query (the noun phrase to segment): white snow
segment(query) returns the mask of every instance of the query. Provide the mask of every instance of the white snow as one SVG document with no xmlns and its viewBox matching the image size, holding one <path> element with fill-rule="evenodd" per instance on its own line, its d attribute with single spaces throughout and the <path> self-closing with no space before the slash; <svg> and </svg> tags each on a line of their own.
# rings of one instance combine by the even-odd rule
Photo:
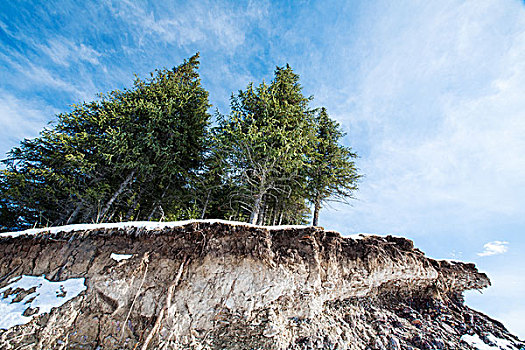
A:
<svg viewBox="0 0 525 350">
<path fill-rule="evenodd" d="M 0 329 L 8 329 L 16 325 L 24 324 L 30 321 L 34 316 L 50 312 L 52 308 L 59 307 L 76 296 L 87 288 L 84 284 L 84 278 L 72 278 L 64 281 L 52 282 L 46 279 L 45 275 L 39 276 L 30 276 L 25 275 L 11 279 L 6 287 L 0 289 Z M 27 295 L 22 300 L 14 302 L 14 300 L 21 290 L 27 291 L 34 287 L 36 289 Z M 24 316 L 23 313 L 29 308 L 35 309 L 38 308 L 37 312 L 31 316 Z M 10 289 L 17 292 L 7 296 L 6 292 Z"/>
<path fill-rule="evenodd" d="M 346 238 L 350 238 L 354 240 L 360 240 L 365 238 L 369 236 L 372 236 L 372 234 L 362 233 L 359 233 L 355 234 L 347 235 L 343 236 Z"/>
<path fill-rule="evenodd" d="M 510 341 L 496 337 L 490 333 L 487 337 L 491 342 L 497 345 L 492 346 L 485 343 L 477 334 L 472 335 L 464 334 L 460 339 L 479 350 L 491 350 L 498 349 L 503 350 L 516 349 Z"/>
<path fill-rule="evenodd" d="M 298 228 L 305 228 L 310 226 L 300 225 L 265 226 L 260 226 L 242 222 L 214 219 L 212 220 L 190 220 L 170 222 L 157 222 L 145 221 L 127 222 L 111 223 L 89 224 L 78 224 L 45 228 L 33 229 L 29 229 L 24 231 L 14 232 L 8 232 L 0 233 L 0 237 L 16 237 L 24 235 L 35 235 L 41 233 L 50 233 L 52 234 L 62 232 L 80 231 L 98 229 L 107 229 L 133 227 L 144 228 L 148 230 L 160 229 L 168 227 L 178 227 L 193 223 L 219 223 L 242 226 L 255 227 L 272 230 Z"/>
<path fill-rule="evenodd" d="M 464 341 L 473 347 L 474 347 L 479 350 L 488 350 L 499 349 L 499 347 L 490 346 L 490 345 L 484 343 L 477 334 L 471 335 L 466 334 L 461 337 L 462 338 L 460 339 Z"/>
<path fill-rule="evenodd" d="M 130 254 L 123 254 L 111 253 L 110 258 L 117 261 L 118 262 L 131 258 L 134 255 Z"/>
<path fill-rule="evenodd" d="M 490 341 L 496 344 L 502 349 L 515 349 L 515 347 L 512 342 L 508 341 L 509 340 L 499 338 L 493 335 L 494 334 L 489 334 L 487 337 Z"/>
</svg>

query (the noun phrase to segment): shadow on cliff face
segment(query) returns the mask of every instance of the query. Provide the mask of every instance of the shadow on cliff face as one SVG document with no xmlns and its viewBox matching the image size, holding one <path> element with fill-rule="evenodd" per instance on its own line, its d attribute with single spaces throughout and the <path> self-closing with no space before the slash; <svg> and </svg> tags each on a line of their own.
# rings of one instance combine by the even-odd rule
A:
<svg viewBox="0 0 525 350">
<path fill-rule="evenodd" d="M 496 321 L 465 306 L 462 297 L 463 290 L 484 288 L 490 283 L 486 275 L 478 272 L 473 264 L 431 260 L 414 247 L 412 242 L 404 238 L 371 236 L 350 238 L 319 228 L 268 229 L 238 224 L 195 222 L 184 226 L 154 229 L 134 227 L 49 233 L 0 239 L 0 297 L 3 302 L 23 301 L 38 293 L 38 286 L 14 286 L 20 276 L 45 276 L 48 283 L 82 279 L 84 289 L 74 295 L 65 288 L 59 290 L 68 300 L 47 312 L 33 311 L 30 303 L 17 305 L 16 312 L 23 314 L 17 325 L 11 324 L 0 331 L 0 347 L 7 349 L 157 349 L 473 349 L 485 346 L 496 349 L 519 349 L 523 344 Z"/>
</svg>

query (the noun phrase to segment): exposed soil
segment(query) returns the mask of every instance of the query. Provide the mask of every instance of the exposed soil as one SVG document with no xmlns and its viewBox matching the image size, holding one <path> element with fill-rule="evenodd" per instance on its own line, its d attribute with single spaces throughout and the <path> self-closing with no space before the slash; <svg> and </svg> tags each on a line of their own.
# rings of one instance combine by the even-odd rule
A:
<svg viewBox="0 0 525 350">
<path fill-rule="evenodd" d="M 465 333 L 478 337 L 488 346 L 500 346 L 493 349 L 519 349 L 524 345 L 498 322 L 465 306 L 462 297 L 463 290 L 484 288 L 490 284 L 488 277 L 469 264 L 428 259 L 405 238 L 370 236 L 356 240 L 319 228 L 291 229 L 269 229 L 221 223 L 193 223 L 185 226 L 151 230 L 134 227 L 123 229 L 101 229 L 0 239 L 0 289 L 21 275 L 44 276 L 51 281 L 63 281 L 73 278 L 84 278 L 87 290 L 50 312 L 34 316 L 30 322 L 0 331 L 0 348 L 9 349 L 476 349 L 465 341 Z M 32 291 L 7 290 L 21 300 Z M 133 255 L 118 262 L 111 258 L 112 253 Z M 30 316 L 36 312 L 27 308 L 25 316 Z"/>
</svg>

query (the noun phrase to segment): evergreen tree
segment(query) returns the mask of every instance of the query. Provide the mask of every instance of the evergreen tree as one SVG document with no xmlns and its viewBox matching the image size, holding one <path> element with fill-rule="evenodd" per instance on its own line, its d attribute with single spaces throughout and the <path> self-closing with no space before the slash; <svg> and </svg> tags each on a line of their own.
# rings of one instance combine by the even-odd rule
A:
<svg viewBox="0 0 525 350">
<path fill-rule="evenodd" d="M 280 203 L 283 211 L 283 205 L 300 186 L 299 170 L 304 166 L 311 142 L 312 134 L 312 114 L 308 106 L 310 98 L 303 95 L 298 75 L 288 66 L 276 67 L 275 76 L 270 85 L 263 83 L 256 87 L 252 83 L 243 91 L 232 97 L 231 104 L 231 114 L 227 117 L 219 116 L 219 126 L 216 133 L 227 169 L 229 178 L 237 190 L 230 194 L 234 201 L 247 216 L 248 221 L 252 223 L 265 223 L 265 213 L 273 211 L 275 218 L 278 209 L 270 206 Z M 240 213 L 239 218 L 244 214 Z"/>
<path fill-rule="evenodd" d="M 338 124 L 329 117 L 325 109 L 314 110 L 309 107 L 312 98 L 304 96 L 298 77 L 289 66 L 277 67 L 271 83 L 251 84 L 231 97 L 231 112 L 229 116 L 218 115 L 218 125 L 209 135 L 208 94 L 201 85 L 197 71 L 199 62 L 197 54 L 176 68 L 155 71 L 148 80 L 135 79 L 133 88 L 101 95 L 99 100 L 74 106 L 71 112 L 58 115 L 56 125 L 44 129 L 38 138 L 25 140 L 8 154 L 5 170 L 0 171 L 0 230 L 12 230 L 35 226 L 88 222 L 140 220 L 173 220 L 191 218 L 217 218 L 234 219 L 264 225 L 297 224 L 306 222 L 313 204 L 313 224 L 317 226 L 320 208 L 328 201 L 349 199 L 357 188 L 358 174 L 353 160 L 356 156 L 350 149 L 339 144 L 343 134 Z"/>
<path fill-rule="evenodd" d="M 147 80 L 136 79 L 133 88 L 101 95 L 101 100 L 74 106 L 70 113 L 60 114 L 56 125 L 41 132 L 40 136 L 31 140 L 24 140 L 19 147 L 13 149 L 4 162 L 6 169 L 0 172 L 0 216 L 4 229 L 17 229 L 37 225 L 55 225 L 69 223 L 148 219 L 159 219 L 175 213 L 184 213 L 191 206 L 195 181 L 201 168 L 206 148 L 207 128 L 209 121 L 208 104 L 208 94 L 201 85 L 197 70 L 199 64 L 198 54 L 171 70 L 158 70 Z"/>
<path fill-rule="evenodd" d="M 323 203 L 329 200 L 345 200 L 352 197 L 352 195 L 357 189 L 357 183 L 360 177 L 357 171 L 354 160 L 357 156 L 350 148 L 340 145 L 339 142 L 344 135 L 338 123 L 330 118 L 325 108 L 322 108 L 315 119 L 315 127 L 316 137 L 314 141 L 314 151 L 309 155 L 310 164 L 307 168 L 308 178 L 308 193 L 309 199 L 314 206 L 314 211 L 312 225 L 317 226 L 320 211 Z"/>
</svg>

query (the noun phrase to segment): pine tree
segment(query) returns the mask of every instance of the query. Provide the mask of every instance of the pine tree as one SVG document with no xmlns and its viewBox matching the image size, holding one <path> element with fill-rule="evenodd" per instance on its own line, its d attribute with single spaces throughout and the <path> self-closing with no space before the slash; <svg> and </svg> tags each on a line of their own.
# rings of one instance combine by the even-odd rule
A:
<svg viewBox="0 0 525 350">
<path fill-rule="evenodd" d="M 231 102 L 231 115 L 219 117 L 219 127 L 215 133 L 223 153 L 226 166 L 229 170 L 229 178 L 236 190 L 231 195 L 232 199 L 247 215 L 248 222 L 254 223 L 265 223 L 265 213 L 272 212 L 274 217 L 278 215 L 275 205 L 282 204 L 292 198 L 291 194 L 300 186 L 299 171 L 305 164 L 310 143 L 312 126 L 311 113 L 307 103 L 312 99 L 303 95 L 298 75 L 288 66 L 276 67 L 275 76 L 270 85 L 263 83 L 256 87 L 252 83 L 244 90 L 233 96 Z"/>
<path fill-rule="evenodd" d="M 136 79 L 132 88 L 101 95 L 99 100 L 73 106 L 72 112 L 58 115 L 56 124 L 43 130 L 38 138 L 25 140 L 10 152 L 4 162 L 6 169 L 0 171 L 0 230 L 12 230 L 35 226 L 88 222 L 140 220 L 171 220 L 208 217 L 234 219 L 265 225 L 305 223 L 310 213 L 310 204 L 314 207 L 313 224 L 318 225 L 319 212 L 325 202 L 351 198 L 356 189 L 359 176 L 353 160 L 356 156 L 350 149 L 339 144 L 343 134 L 338 124 L 329 117 L 325 109 L 315 110 L 309 107 L 312 98 L 303 94 L 298 75 L 288 65 L 276 68 L 273 80 L 269 84 L 249 85 L 231 98 L 231 112 L 229 116 L 218 115 L 218 126 L 209 134 L 208 94 L 201 85 L 197 71 L 199 62 L 196 54 L 181 65 L 170 70 L 156 70 L 148 80 Z"/>
<path fill-rule="evenodd" d="M 318 223 L 319 213 L 324 203 L 330 200 L 346 200 L 352 197 L 353 193 L 358 189 L 357 184 L 360 177 L 357 171 L 354 160 L 357 156 L 350 148 L 340 145 L 340 141 L 344 134 L 341 130 L 340 125 L 329 117 L 325 108 L 322 108 L 315 119 L 315 127 L 316 137 L 314 143 L 314 152 L 310 153 L 309 161 L 310 165 L 306 168 L 308 175 L 308 187 L 309 199 L 314 206 L 314 211 L 312 225 L 317 227 Z"/>
<path fill-rule="evenodd" d="M 192 204 L 193 186 L 202 166 L 203 158 L 206 151 L 207 128 L 209 123 L 208 94 L 201 85 L 197 71 L 199 63 L 198 54 L 171 70 L 164 69 L 155 71 L 148 80 L 136 79 L 133 88 L 101 95 L 100 100 L 73 106 L 72 112 L 58 115 L 56 125 L 41 132 L 40 136 L 31 140 L 24 140 L 19 147 L 12 149 L 4 163 L 7 168 L 0 173 L 0 217 L 3 221 L 3 229 L 16 229 L 37 225 L 55 225 L 68 223 L 150 219 L 159 219 L 175 213 L 184 213 Z"/>
</svg>

